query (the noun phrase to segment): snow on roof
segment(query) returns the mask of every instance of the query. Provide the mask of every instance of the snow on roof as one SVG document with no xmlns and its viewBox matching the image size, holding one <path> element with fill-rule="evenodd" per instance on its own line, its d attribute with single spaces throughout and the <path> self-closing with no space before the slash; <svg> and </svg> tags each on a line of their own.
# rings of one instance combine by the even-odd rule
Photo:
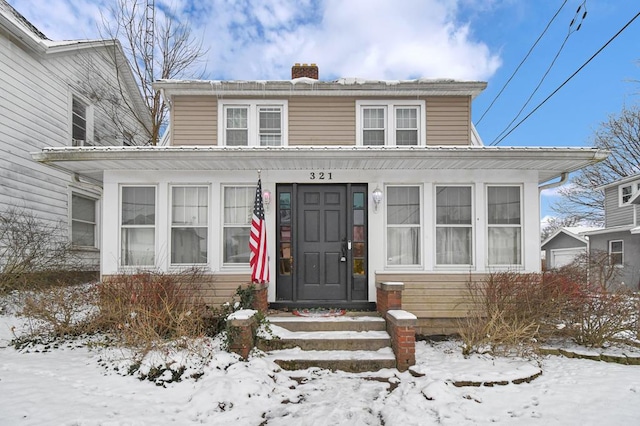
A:
<svg viewBox="0 0 640 426">
<path fill-rule="evenodd" d="M 26 32 L 33 37 L 42 40 L 49 40 L 44 33 L 39 30 L 14 8 L 4 0 L 0 0 L 0 15 L 4 16 L 8 20 L 14 23 L 14 25 L 21 27 Z"/>
</svg>

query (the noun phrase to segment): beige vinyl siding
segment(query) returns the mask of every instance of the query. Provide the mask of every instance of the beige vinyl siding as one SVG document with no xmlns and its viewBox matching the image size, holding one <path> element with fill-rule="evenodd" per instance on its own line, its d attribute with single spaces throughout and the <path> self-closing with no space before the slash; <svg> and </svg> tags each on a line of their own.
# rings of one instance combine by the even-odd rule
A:
<svg viewBox="0 0 640 426">
<path fill-rule="evenodd" d="M 355 119 L 356 110 L 355 98 L 323 97 L 300 97 L 289 99 L 289 146 L 326 145 L 355 145 L 356 130 Z"/>
<path fill-rule="evenodd" d="M 470 135 L 470 123 L 471 101 L 470 97 L 462 96 L 452 96 L 450 97 L 440 96 L 426 98 L 426 118 L 427 122 L 426 129 L 426 137 L 427 145 L 469 145 L 471 140 Z"/>
<path fill-rule="evenodd" d="M 213 96 L 177 96 L 173 98 L 171 132 L 172 130 L 172 145 L 177 146 L 210 145 L 217 145 L 217 98 Z"/>
<path fill-rule="evenodd" d="M 405 286 L 402 296 L 402 309 L 412 313 L 418 317 L 417 333 L 426 335 L 437 334 L 449 334 L 457 332 L 459 320 L 468 316 L 470 308 L 468 284 L 472 279 L 475 283 L 487 277 L 483 274 L 456 274 L 436 273 L 414 274 L 385 274 L 376 274 L 376 282 L 402 282 Z"/>
</svg>

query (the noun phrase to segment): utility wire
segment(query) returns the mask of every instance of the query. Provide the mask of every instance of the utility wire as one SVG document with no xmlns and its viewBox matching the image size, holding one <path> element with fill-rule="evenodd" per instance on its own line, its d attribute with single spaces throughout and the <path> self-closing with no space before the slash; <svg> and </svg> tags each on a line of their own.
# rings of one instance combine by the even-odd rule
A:
<svg viewBox="0 0 640 426">
<path fill-rule="evenodd" d="M 629 26 L 640 16 L 640 12 L 639 12 L 626 24 L 612 37 L 581 66 L 569 77 L 538 105 L 526 116 L 519 122 L 506 134 L 499 140 L 494 144 L 497 145 L 504 139 L 517 128 L 532 115 L 553 96 L 576 75 L 598 55 L 614 40 Z"/>
<path fill-rule="evenodd" d="M 477 127 L 483 119 L 503 92 L 532 52 L 549 28 L 555 19 L 566 4 L 568 0 L 565 0 L 553 16 L 543 31 L 531 47 L 525 56 L 521 61 L 517 67 L 503 86 L 479 119 L 475 124 Z"/>
<path fill-rule="evenodd" d="M 578 8 L 573 18 L 570 23 L 568 32 L 565 38 L 556 54 L 540 80 L 537 85 L 527 99 L 518 112 L 508 124 L 494 139 L 490 145 L 497 145 L 496 141 L 506 132 L 507 132 L 514 122 L 518 119 L 533 97 L 537 92 L 545 80 L 564 48 L 570 36 L 581 28 L 582 22 L 587 17 L 586 0 L 578 7 Z M 581 20 L 574 29 L 574 23 L 577 23 L 576 19 Z M 580 11 L 584 6 L 584 12 L 580 16 Z"/>
</svg>

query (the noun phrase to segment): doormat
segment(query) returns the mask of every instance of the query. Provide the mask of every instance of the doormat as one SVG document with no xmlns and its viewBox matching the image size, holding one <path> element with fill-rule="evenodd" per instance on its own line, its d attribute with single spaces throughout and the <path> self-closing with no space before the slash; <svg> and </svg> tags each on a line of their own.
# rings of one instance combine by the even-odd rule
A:
<svg viewBox="0 0 640 426">
<path fill-rule="evenodd" d="M 345 309 L 327 308 L 312 308 L 308 309 L 297 309 L 293 310 L 293 314 L 298 316 L 305 317 L 329 317 L 340 316 L 345 315 L 346 311 Z"/>
</svg>

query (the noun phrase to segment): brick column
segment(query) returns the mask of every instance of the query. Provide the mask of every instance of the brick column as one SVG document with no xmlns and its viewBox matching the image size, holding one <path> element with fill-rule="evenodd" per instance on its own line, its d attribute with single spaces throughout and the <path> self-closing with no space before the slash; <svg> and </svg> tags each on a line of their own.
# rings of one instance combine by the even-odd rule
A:
<svg viewBox="0 0 640 426">
<path fill-rule="evenodd" d="M 247 359 L 250 352 L 253 348 L 255 344 L 255 334 L 257 327 L 257 322 L 255 316 L 256 310 L 240 310 L 233 313 L 227 318 L 227 333 L 229 333 L 229 350 L 240 355 L 243 359 Z"/>
<path fill-rule="evenodd" d="M 415 365 L 415 328 L 417 324 L 417 317 L 409 312 L 402 310 L 389 310 L 386 315 L 387 325 L 387 330 L 391 338 L 392 346 L 396 359 L 396 368 L 400 371 L 406 371 L 410 366 Z"/>
<path fill-rule="evenodd" d="M 255 284 L 254 299 L 252 308 L 260 312 L 261 314 L 266 315 L 268 308 L 268 282 L 263 284 Z"/>
<path fill-rule="evenodd" d="M 404 283 L 400 282 L 377 282 L 376 285 L 377 311 L 383 316 L 390 310 L 398 310 L 402 309 L 402 292 L 404 289 Z"/>
</svg>

